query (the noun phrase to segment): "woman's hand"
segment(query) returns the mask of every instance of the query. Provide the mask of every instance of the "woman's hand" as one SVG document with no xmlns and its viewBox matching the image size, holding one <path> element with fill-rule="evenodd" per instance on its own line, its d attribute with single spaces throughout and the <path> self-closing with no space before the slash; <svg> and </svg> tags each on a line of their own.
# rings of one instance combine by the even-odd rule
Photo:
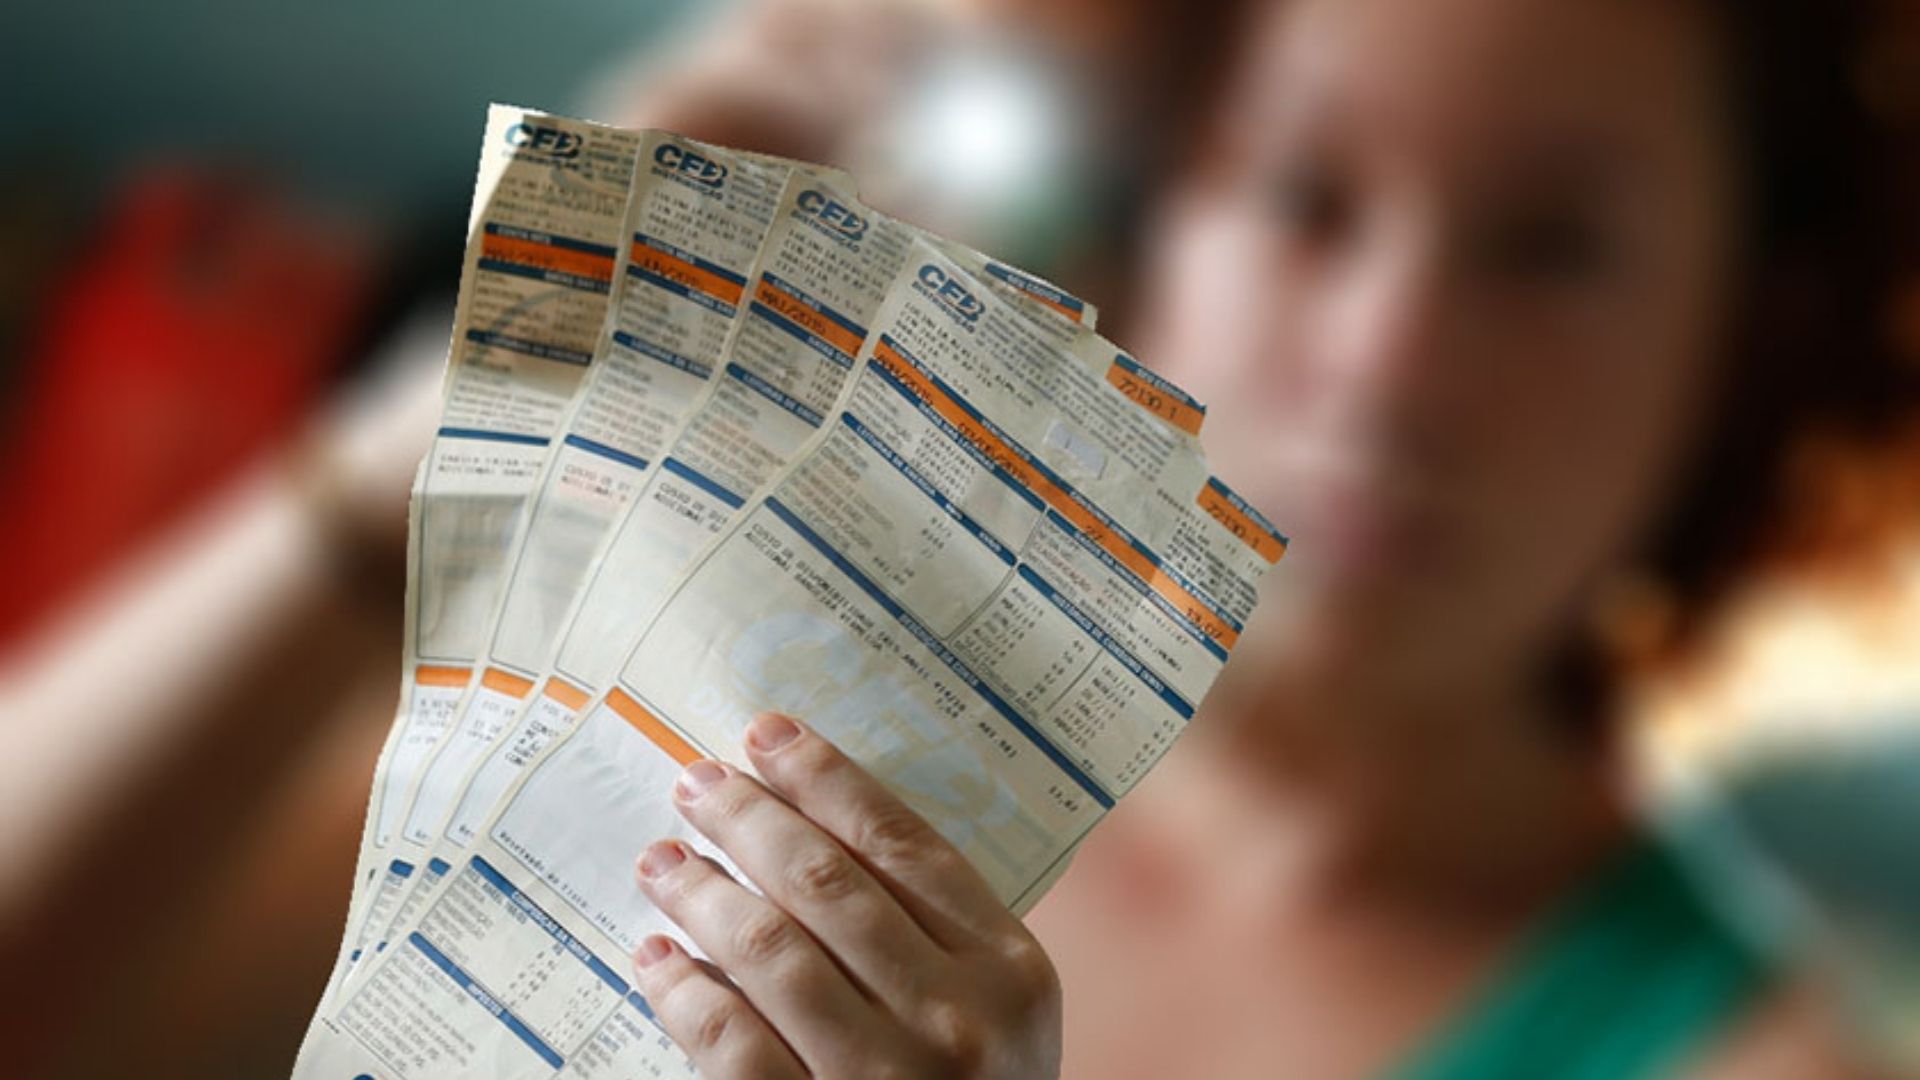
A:
<svg viewBox="0 0 1920 1080">
<path fill-rule="evenodd" d="M 1060 992 L 1050 961 L 1028 930 L 1001 905 L 977 871 L 925 821 L 823 738 L 788 718 L 767 713 L 749 727 L 745 747 L 766 784 L 721 763 L 703 760 L 688 767 L 674 791 L 681 813 L 765 893 L 756 896 L 713 861 L 672 840 L 652 844 L 638 862 L 640 886 L 713 960 L 702 964 L 664 935 L 646 938 L 634 956 L 640 989 L 669 1033 L 706 1077 L 1052 1077 L 1058 1074 L 1061 1042 Z"/>
</svg>

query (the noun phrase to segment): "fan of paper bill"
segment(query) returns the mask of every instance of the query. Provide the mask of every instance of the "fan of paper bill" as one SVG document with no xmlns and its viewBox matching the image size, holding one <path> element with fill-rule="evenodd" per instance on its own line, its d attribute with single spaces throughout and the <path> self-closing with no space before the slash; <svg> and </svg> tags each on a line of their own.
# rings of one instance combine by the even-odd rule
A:
<svg viewBox="0 0 1920 1080">
<path fill-rule="evenodd" d="M 505 106 L 491 108 L 484 138 L 436 436 L 413 484 L 402 684 L 396 716 L 375 771 L 341 950 L 295 1067 L 299 1077 L 674 1077 L 694 1074 L 633 986 L 627 958 L 645 935 L 675 929 L 634 884 L 633 861 L 646 842 L 673 835 L 710 852 L 675 811 L 668 791 L 685 762 L 713 756 L 747 769 L 740 737 L 754 714 L 771 709 L 800 717 L 892 788 L 974 863 L 1013 911 L 1025 912 L 1060 874 L 1085 836 L 1179 737 L 1233 649 L 1286 538 L 1209 471 L 1199 441 L 1205 408 L 1095 332 L 1095 307 L 1046 281 L 863 205 L 851 176 L 831 168 Z"/>
</svg>

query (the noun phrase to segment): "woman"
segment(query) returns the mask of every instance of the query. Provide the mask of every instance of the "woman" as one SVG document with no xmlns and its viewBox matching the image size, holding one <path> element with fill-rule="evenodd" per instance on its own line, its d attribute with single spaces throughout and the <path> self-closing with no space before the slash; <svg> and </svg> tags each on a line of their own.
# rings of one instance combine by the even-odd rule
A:
<svg viewBox="0 0 1920 1080">
<path fill-rule="evenodd" d="M 714 762 L 691 766 L 677 793 L 683 813 L 763 889 L 759 897 L 670 841 L 648 847 L 637 868 L 644 888 L 715 961 L 707 967 L 666 937 L 648 938 L 635 956 L 640 988 L 706 1075 L 734 1076 L 1074 1076 L 1634 1076 L 1676 1071 L 1833 1076 L 1846 1067 L 1799 994 L 1697 901 L 1622 795 L 1595 609 L 1624 582 L 1657 581 L 1691 619 L 1746 568 L 1780 483 L 1781 447 L 1809 422 L 1879 423 L 1901 402 L 1876 339 L 1890 265 L 1878 256 L 1843 61 L 1844 15 L 1827 5 L 1577 0 L 1297 0 L 1258 7 L 1197 164 L 1160 216 L 1152 326 L 1140 350 L 1214 407 L 1207 432 L 1215 464 L 1297 539 L 1204 717 L 1096 834 L 1026 928 L 1003 912 L 954 851 L 802 723 L 764 716 L 747 739 L 766 786 Z"/>
</svg>

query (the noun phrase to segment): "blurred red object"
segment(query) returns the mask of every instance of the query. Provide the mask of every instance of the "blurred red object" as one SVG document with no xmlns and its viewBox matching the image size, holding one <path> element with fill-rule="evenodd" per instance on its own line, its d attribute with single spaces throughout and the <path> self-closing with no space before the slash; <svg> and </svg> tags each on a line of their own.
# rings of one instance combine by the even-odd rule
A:
<svg viewBox="0 0 1920 1080">
<path fill-rule="evenodd" d="M 0 460 L 0 494 L 7 524 L 0 539 L 0 652 L 12 645 L 63 600 L 266 448 L 290 435 L 357 334 L 370 289 L 372 246 L 366 232 L 319 219 L 255 180 L 167 168 L 143 175 L 103 214 L 104 225 L 73 263 L 29 337 L 20 399 L 8 410 L 18 423 Z"/>
</svg>

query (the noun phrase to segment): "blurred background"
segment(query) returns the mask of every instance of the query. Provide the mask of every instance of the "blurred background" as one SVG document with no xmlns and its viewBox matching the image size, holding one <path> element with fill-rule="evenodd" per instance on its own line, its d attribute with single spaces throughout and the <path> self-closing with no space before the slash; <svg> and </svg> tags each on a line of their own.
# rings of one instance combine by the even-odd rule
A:
<svg viewBox="0 0 1920 1080">
<path fill-rule="evenodd" d="M 1208 92 L 1225 19 L 1190 3 L 790 3 L 742 31 L 741 3 L 683 0 L 286 5 L 210 0 L 164 5 L 75 0 L 10 9 L 0 48 L 0 345 L 0 734 L 8 751 L 0 786 L 0 1029 L 18 1075 L 220 1076 L 284 1075 L 333 956 L 371 772 L 398 685 L 405 485 L 430 433 L 485 106 L 497 100 L 623 123 L 647 123 L 853 168 L 871 199 L 1061 282 L 1103 306 L 1102 330 L 1126 343 L 1139 209 L 1168 178 L 1190 108 Z M 1799 559 L 1746 591 L 1685 665 L 1665 665 L 1635 686 L 1637 754 L 1646 796 L 1760 922 L 1805 941 L 1833 967 L 1863 1028 L 1920 1053 L 1920 538 L 1900 533 L 1873 567 Z M 1897 481 L 1812 456 L 1819 529 L 1865 529 L 1901 490 Z M 1920 129 L 1920 19 L 1896 17 L 1869 71 L 1888 123 Z M 764 65 L 768 40 L 787 58 L 830 51 L 845 63 Z M 1920 340 L 1920 290 L 1902 316 Z"/>
</svg>

